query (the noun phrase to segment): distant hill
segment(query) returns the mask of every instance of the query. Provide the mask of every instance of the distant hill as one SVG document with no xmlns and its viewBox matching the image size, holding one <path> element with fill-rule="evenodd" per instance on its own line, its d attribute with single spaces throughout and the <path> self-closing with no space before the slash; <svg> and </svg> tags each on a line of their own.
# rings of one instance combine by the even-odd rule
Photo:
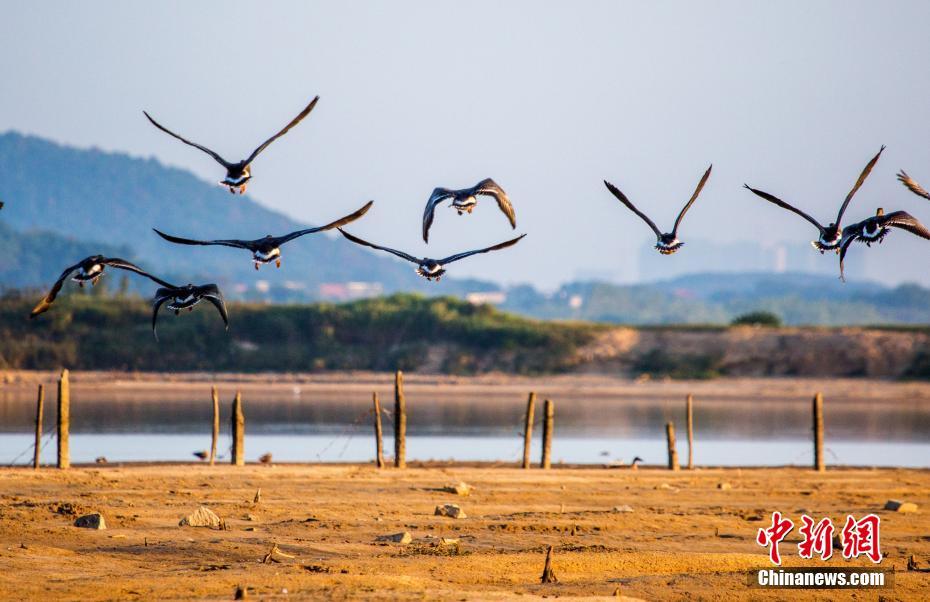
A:
<svg viewBox="0 0 930 602">
<path fill-rule="evenodd" d="M 283 268 L 265 267 L 256 275 L 247 251 L 218 247 L 209 249 L 182 247 L 162 241 L 151 228 L 187 237 L 255 239 L 270 233 L 281 234 L 308 226 L 255 203 L 248 196 L 236 197 L 186 171 L 165 166 L 153 159 L 134 158 L 127 155 L 67 147 L 39 138 L 10 132 L 0 135 L 0 197 L 6 204 L 0 215 L 0 222 L 20 234 L 16 257 L 32 266 L 14 277 L 9 271 L 0 272 L 0 286 L 38 286 L 57 276 L 62 268 L 92 251 L 116 247 L 140 261 L 149 270 L 179 282 L 215 281 L 227 287 L 228 296 L 254 298 L 259 290 L 237 291 L 235 284 L 251 286 L 258 280 L 266 281 L 271 292 L 279 292 L 277 300 L 316 298 L 320 284 L 354 281 L 378 283 L 385 293 L 400 290 L 440 293 L 414 274 L 413 266 L 325 235 L 310 235 L 286 247 Z M 22 243 L 38 231 L 56 233 L 60 238 L 87 241 L 97 244 L 47 247 Z M 487 289 L 487 283 L 468 283 L 444 279 L 442 294 L 456 294 L 476 284 Z M 358 208 L 370 199 L 358 199 Z"/>
</svg>

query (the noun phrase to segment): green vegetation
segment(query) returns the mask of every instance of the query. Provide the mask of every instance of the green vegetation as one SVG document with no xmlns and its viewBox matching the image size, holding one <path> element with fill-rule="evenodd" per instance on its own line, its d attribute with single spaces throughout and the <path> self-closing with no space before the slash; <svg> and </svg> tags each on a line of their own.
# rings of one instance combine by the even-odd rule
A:
<svg viewBox="0 0 930 602">
<path fill-rule="evenodd" d="M 739 315 L 730 323 L 735 326 L 745 325 L 769 327 L 778 327 L 782 326 L 782 321 L 780 317 L 773 312 L 765 311 L 755 311 Z"/>
<path fill-rule="evenodd" d="M 227 334 L 213 308 L 205 304 L 177 317 L 166 311 L 159 317 L 159 343 L 152 338 L 150 305 L 141 299 L 105 299 L 84 294 L 71 294 L 61 297 L 51 311 L 32 321 L 26 317 L 36 299 L 12 296 L 0 300 L 0 368 L 47 369 L 55 368 L 175 371 L 278 371 L 427 369 L 452 373 L 472 373 L 496 370 L 518 373 L 558 372 L 572 367 L 577 349 L 591 340 L 601 326 L 577 323 L 542 322 L 502 313 L 488 306 L 477 306 L 452 298 L 433 298 L 404 294 L 343 304 L 284 305 L 230 304 L 230 330 Z"/>
</svg>

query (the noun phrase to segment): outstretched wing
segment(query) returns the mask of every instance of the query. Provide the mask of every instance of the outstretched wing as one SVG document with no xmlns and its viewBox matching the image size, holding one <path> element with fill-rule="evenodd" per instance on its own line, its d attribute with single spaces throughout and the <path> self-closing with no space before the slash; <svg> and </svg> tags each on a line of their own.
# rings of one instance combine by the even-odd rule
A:
<svg viewBox="0 0 930 602">
<path fill-rule="evenodd" d="M 846 197 L 838 212 L 837 218 L 835 223 L 840 226 L 842 217 L 852 198 L 869 175 L 886 146 L 882 145 L 879 152 L 870 160 L 861 173 L 855 184 Z"/>
<path fill-rule="evenodd" d="M 80 267 L 82 261 L 65 269 L 44 298 L 32 309 L 29 317 L 31 319 L 49 310 L 61 289 L 65 281 L 73 271 Z"/>
<path fill-rule="evenodd" d="M 131 271 L 148 278 L 153 281 L 163 286 L 171 287 L 175 286 L 149 273 L 132 263 L 120 258 L 106 258 L 101 261 L 102 263 L 115 268 Z"/>
<path fill-rule="evenodd" d="M 898 180 L 912 192 L 917 195 L 930 200 L 930 194 L 905 172 L 902 169 L 897 175 Z"/>
<path fill-rule="evenodd" d="M 662 233 L 651 219 L 635 207 L 624 194 L 619 189 L 605 179 L 604 184 L 613 195 L 648 224 L 655 233 L 657 237 L 661 237 Z"/>
<path fill-rule="evenodd" d="M 289 241 L 304 235 L 337 228 L 350 223 L 362 217 L 373 205 L 373 201 L 370 201 L 355 212 L 323 226 L 300 230 L 278 238 L 278 245 L 283 244 Z"/>
<path fill-rule="evenodd" d="M 485 253 L 509 247 L 515 244 L 527 235 L 523 234 L 515 238 L 486 248 L 464 252 L 447 257 L 438 261 L 438 264 L 445 265 L 476 254 Z"/>
<path fill-rule="evenodd" d="M 497 202 L 499 209 L 503 212 L 510 222 L 513 229 L 516 227 L 515 212 L 507 194 L 492 178 L 486 178 L 477 184 L 474 189 L 474 195 L 484 195 L 493 197 Z"/>
<path fill-rule="evenodd" d="M 154 228 L 153 229 L 159 236 L 168 241 L 176 244 L 191 245 L 216 245 L 247 249 L 251 250 L 251 245 L 252 241 L 248 241 L 232 239 L 224 240 L 215 240 L 209 241 L 189 239 L 173 236 L 162 232 Z"/>
<path fill-rule="evenodd" d="M 227 330 L 229 325 L 228 316 L 223 295 L 216 284 L 209 284 L 198 288 L 201 296 L 215 306 L 219 313 Z"/>
<path fill-rule="evenodd" d="M 158 342 L 158 337 L 156 329 L 156 324 L 159 311 L 162 305 L 174 296 L 174 290 L 170 288 L 159 288 L 156 292 L 153 304 L 152 327 L 154 337 Z"/>
<path fill-rule="evenodd" d="M 285 134 L 302 120 L 312 111 L 319 99 L 317 95 L 303 110 L 282 129 L 255 149 L 249 157 L 243 163 L 248 165 L 266 148 L 274 141 Z"/>
<path fill-rule="evenodd" d="M 423 240 L 428 243 L 428 238 L 429 230 L 433 222 L 435 209 L 439 203 L 454 196 L 454 191 L 446 188 L 439 187 L 434 189 L 427 203 L 424 211 L 422 229 Z"/>
<path fill-rule="evenodd" d="M 679 226 L 685 214 L 698 197 L 710 175 L 712 170 L 712 163 L 706 171 L 699 182 L 692 196 L 683 208 L 676 219 L 672 233 L 676 235 Z"/>
<path fill-rule="evenodd" d="M 338 228 L 339 232 L 343 234 L 346 238 L 355 243 L 391 253 L 413 263 L 419 264 L 421 260 L 404 252 L 371 243 L 352 235 L 341 228 Z"/>
<path fill-rule="evenodd" d="M 744 184 L 744 187 L 760 197 L 776 205 L 792 212 L 800 216 L 808 221 L 816 227 L 822 235 L 824 232 L 824 227 L 812 217 L 806 213 L 798 209 L 776 197 L 775 196 L 765 192 L 748 186 L 748 184 Z"/>
<path fill-rule="evenodd" d="M 219 163 L 229 170 L 231 164 L 215 152 L 204 146 L 193 142 L 186 139 L 166 128 L 153 119 L 146 111 L 143 111 L 148 120 L 159 129 L 186 144 L 194 147 L 206 153 L 212 157 Z"/>
<path fill-rule="evenodd" d="M 878 218 L 880 225 L 899 228 L 926 239 L 930 239 L 930 231 L 917 219 L 905 211 L 895 211 Z"/>
</svg>

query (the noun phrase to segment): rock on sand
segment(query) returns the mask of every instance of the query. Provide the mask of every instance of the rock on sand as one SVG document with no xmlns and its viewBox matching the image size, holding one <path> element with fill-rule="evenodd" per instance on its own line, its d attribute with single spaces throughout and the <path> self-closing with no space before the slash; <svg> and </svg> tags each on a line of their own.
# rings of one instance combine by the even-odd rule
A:
<svg viewBox="0 0 930 602">
<path fill-rule="evenodd" d="M 99 513 L 91 513 L 79 517 L 75 520 L 74 524 L 76 527 L 101 530 L 106 529 L 106 524 L 103 516 Z"/>
<path fill-rule="evenodd" d="M 434 514 L 440 516 L 444 516 L 457 519 L 460 518 L 466 518 L 466 515 L 462 509 L 456 504 L 445 504 L 436 506 Z"/>
<path fill-rule="evenodd" d="M 222 521 L 219 516 L 205 506 L 200 506 L 195 512 L 181 519 L 178 526 L 205 527 L 219 529 L 222 525 Z"/>
</svg>

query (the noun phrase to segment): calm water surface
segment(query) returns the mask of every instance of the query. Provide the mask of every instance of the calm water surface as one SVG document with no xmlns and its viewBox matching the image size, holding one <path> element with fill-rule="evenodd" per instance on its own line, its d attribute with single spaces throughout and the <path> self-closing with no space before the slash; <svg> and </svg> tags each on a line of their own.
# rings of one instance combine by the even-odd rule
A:
<svg viewBox="0 0 930 602">
<path fill-rule="evenodd" d="M 91 462 L 100 455 L 111 461 L 193 460 L 192 452 L 209 448 L 212 405 L 208 397 L 164 401 L 134 397 L 130 391 L 124 398 L 100 400 L 72 394 L 71 454 L 73 462 Z M 363 396 L 295 394 L 291 397 L 263 399 L 254 393 L 244 402 L 247 419 L 246 458 L 252 460 L 269 451 L 277 461 L 369 461 L 374 456 L 370 399 Z M 446 391 L 440 394 L 408 394 L 408 459 L 515 461 L 522 457 L 521 430 L 526 398 L 508 393 L 472 396 Z M 560 398 L 557 405 L 553 456 L 556 461 L 600 464 L 642 457 L 647 464 L 665 463 L 664 424 L 671 419 L 678 426 L 679 456 L 686 460 L 684 403 L 602 397 L 592 400 Z M 697 464 L 715 465 L 777 465 L 810 463 L 810 401 L 791 399 L 760 402 L 700 399 L 694 407 Z M 902 400 L 881 403 L 849 400 L 828 404 L 825 412 L 827 462 L 852 465 L 930 467 L 930 409 L 927 404 Z M 32 445 L 35 401 L 0 394 L 0 463 L 9 464 Z M 44 458 L 54 459 L 55 404 L 51 398 L 46 403 Z M 385 450 L 393 450 L 391 398 L 384 396 Z M 220 456 L 229 454 L 228 400 L 223 399 Z M 534 458 L 539 458 L 539 418 L 534 433 Z M 25 464 L 31 454 L 30 450 L 16 461 Z M 541 415 L 541 399 L 537 405 L 537 417 Z"/>
</svg>

